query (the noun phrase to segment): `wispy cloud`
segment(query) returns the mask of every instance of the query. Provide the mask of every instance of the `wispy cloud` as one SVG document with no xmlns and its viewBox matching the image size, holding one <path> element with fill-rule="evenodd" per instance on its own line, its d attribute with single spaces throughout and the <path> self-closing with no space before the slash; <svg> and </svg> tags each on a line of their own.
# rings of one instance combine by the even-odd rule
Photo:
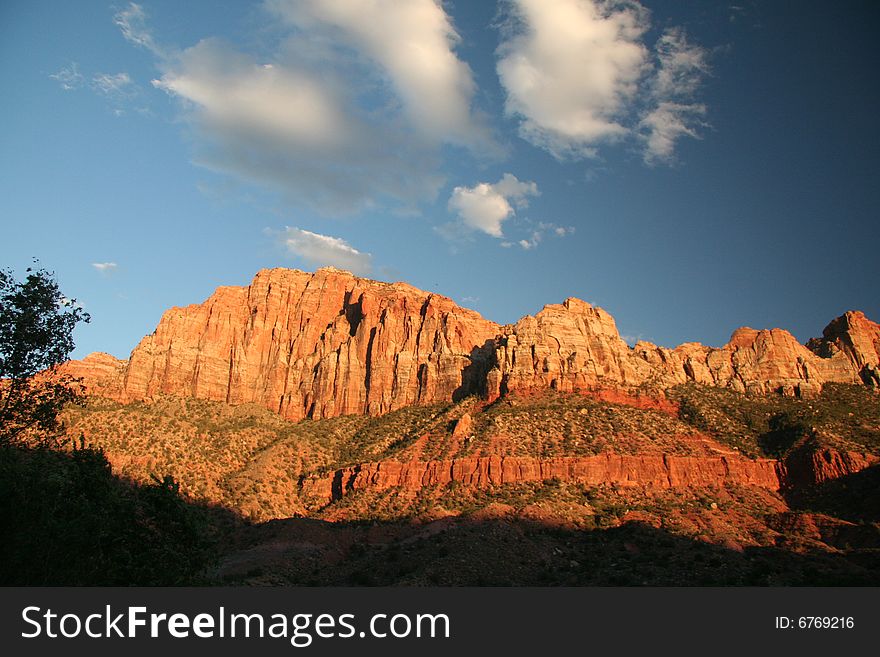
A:
<svg viewBox="0 0 880 657">
<path fill-rule="evenodd" d="M 93 267 L 101 273 L 104 274 L 110 273 L 116 270 L 118 267 L 117 263 L 113 262 L 98 262 L 92 263 L 92 267 Z"/>
<path fill-rule="evenodd" d="M 100 73 L 96 74 L 91 81 L 91 87 L 97 93 L 115 101 L 120 101 L 132 97 L 136 92 L 136 87 L 127 72 L 115 73 L 117 74 Z"/>
<path fill-rule="evenodd" d="M 544 240 L 545 236 L 549 235 L 556 238 L 561 238 L 575 234 L 575 227 L 571 226 L 561 226 L 548 222 L 538 222 L 525 238 L 518 240 L 515 244 L 526 250 L 534 250 Z M 515 242 L 506 241 L 501 245 L 507 248 L 513 246 Z"/>
<path fill-rule="evenodd" d="M 77 62 L 73 62 L 68 66 L 64 67 L 57 72 L 48 76 L 52 79 L 57 80 L 62 89 L 66 91 L 74 90 L 83 86 L 84 79 L 78 68 Z"/>
<path fill-rule="evenodd" d="M 158 46 L 151 32 L 147 26 L 147 16 L 142 6 L 132 1 L 126 8 L 117 12 L 113 18 L 114 23 L 119 27 L 125 39 L 134 44 L 143 47 L 161 57 L 165 57 L 165 50 Z"/>
<path fill-rule="evenodd" d="M 280 241 L 290 254 L 302 259 L 311 265 L 322 266 L 331 266 L 350 271 L 358 275 L 368 275 L 372 270 L 372 255 L 359 251 L 340 238 L 316 233 L 295 227 L 287 227 L 277 235 Z"/>
<path fill-rule="evenodd" d="M 601 145 L 634 137 L 642 141 L 647 164 L 671 161 L 677 139 L 686 136 L 696 137 L 707 108 L 694 100 L 701 81 L 708 70 L 705 50 L 688 42 L 680 28 L 668 28 L 651 50 L 645 42 L 650 26 L 650 12 L 635 0 L 617 2 L 610 0 L 511 0 L 498 55 L 497 70 L 506 94 L 505 112 L 519 119 L 520 136 L 562 160 L 596 156 Z"/>
<path fill-rule="evenodd" d="M 404 3 L 397 0 L 268 0 L 267 7 L 289 24 L 301 30 L 308 30 L 312 36 L 341 43 L 353 48 L 378 67 L 381 75 L 390 84 L 413 125 L 425 136 L 438 141 L 449 141 L 471 146 L 478 140 L 480 147 L 490 143 L 487 127 L 471 108 L 476 87 L 470 67 L 455 54 L 454 50 L 460 39 L 450 17 L 437 0 L 410 0 Z"/>
<path fill-rule="evenodd" d="M 413 209 L 420 201 L 434 199 L 444 179 L 439 173 L 439 155 L 434 148 L 399 127 L 393 119 L 362 110 L 352 96 L 356 89 L 330 71 L 323 75 L 290 61 L 262 63 L 218 40 L 209 39 L 183 52 L 154 84 L 183 101 L 182 108 L 197 136 L 195 162 L 207 168 L 274 189 L 295 205 L 305 203 L 327 214 L 350 214 L 386 202 Z"/>
<path fill-rule="evenodd" d="M 498 238 L 503 237 L 502 224 L 515 213 L 514 206 L 521 208 L 528 207 L 528 196 L 536 196 L 540 194 L 536 183 L 519 181 L 513 174 L 505 173 L 499 181 L 493 184 L 482 182 L 473 187 L 458 186 L 454 188 L 448 203 L 449 210 L 455 213 L 462 224 L 469 229 L 477 230 Z"/>
<path fill-rule="evenodd" d="M 126 72 L 122 72 L 113 74 L 100 72 L 93 75 L 87 84 L 90 89 L 109 103 L 114 114 L 118 116 L 125 113 L 124 107 L 140 95 L 140 89 Z M 86 77 L 80 71 L 77 63 L 74 62 L 48 77 L 57 81 L 63 90 L 67 91 L 77 90 L 84 87 L 86 83 Z M 141 113 L 149 113 L 149 109 L 145 107 L 140 107 L 136 110 Z"/>
<path fill-rule="evenodd" d="M 140 5 L 132 4 L 114 18 L 126 38 L 159 54 L 160 77 L 153 84 L 180 101 L 182 111 L 195 136 L 195 162 L 207 168 L 279 191 L 289 203 L 306 204 L 326 214 L 348 214 L 383 205 L 405 213 L 435 199 L 445 179 L 441 169 L 443 144 L 463 145 L 480 155 L 494 146 L 485 121 L 472 109 L 475 86 L 470 68 L 454 53 L 459 37 L 442 4 L 433 0 L 414 0 L 404 3 L 389 0 L 303 1 L 268 0 L 263 7 L 287 32 L 271 54 L 255 57 L 221 40 L 210 37 L 179 53 L 157 47 Z"/>
<path fill-rule="evenodd" d="M 644 159 L 647 164 L 654 164 L 672 161 L 677 140 L 685 136 L 699 138 L 699 128 L 707 126 L 704 119 L 707 109 L 705 105 L 694 100 L 701 85 L 709 70 L 706 50 L 699 46 L 689 43 L 684 32 L 676 27 L 665 31 L 659 40 L 656 47 L 658 62 L 657 72 L 651 83 L 649 91 L 653 104 L 639 124 L 645 144 Z"/>
<path fill-rule="evenodd" d="M 639 342 L 644 340 L 644 337 L 642 333 L 632 334 L 628 333 L 624 333 L 620 335 L 621 339 L 625 341 L 629 347 L 633 347 Z"/>
</svg>

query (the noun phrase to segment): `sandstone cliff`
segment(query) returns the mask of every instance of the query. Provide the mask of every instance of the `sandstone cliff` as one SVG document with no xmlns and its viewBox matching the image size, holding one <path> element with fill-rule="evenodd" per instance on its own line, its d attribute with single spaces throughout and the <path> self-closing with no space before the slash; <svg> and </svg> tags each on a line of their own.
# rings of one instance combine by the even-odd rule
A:
<svg viewBox="0 0 880 657">
<path fill-rule="evenodd" d="M 848 312 L 832 321 L 823 331 L 823 337 L 810 340 L 806 345 L 818 355 L 827 359 L 836 359 L 847 362 L 857 371 L 865 384 L 880 386 L 880 325 L 868 320 L 861 311 Z"/>
<path fill-rule="evenodd" d="M 658 390 L 689 381 L 754 393 L 814 394 L 827 382 L 880 384 L 880 327 L 859 312 L 850 312 L 830 323 L 823 336 L 803 346 L 786 330 L 737 329 L 726 346 L 717 349 L 690 342 L 671 350 L 641 341 L 632 349 L 621 339 L 610 314 L 573 297 L 508 326 L 500 326 L 442 296 L 425 292 L 403 283 L 388 284 L 356 277 L 349 273 L 325 267 L 312 274 L 296 270 L 274 269 L 260 271 L 248 287 L 220 287 L 205 303 L 167 310 L 153 334 L 143 338 L 126 363 L 101 354 L 68 364 L 69 371 L 84 378 L 91 391 L 123 402 L 167 393 L 232 403 L 256 402 L 290 419 L 331 417 L 346 414 L 380 414 L 412 404 L 448 401 L 472 393 L 494 398 L 510 390 L 535 388 L 567 390 L 647 386 Z"/>
<path fill-rule="evenodd" d="M 413 495 L 425 487 L 458 484 L 479 488 L 531 482 L 537 483 L 555 479 L 588 485 L 612 485 L 656 490 L 687 487 L 694 488 L 734 485 L 755 486 L 775 491 L 797 487 L 808 487 L 861 471 L 877 463 L 877 458 L 861 452 L 806 448 L 794 452 L 783 462 L 772 459 L 749 459 L 737 455 L 723 456 L 651 454 L 626 455 L 607 452 L 591 456 L 567 456 L 542 459 L 524 456 L 477 456 L 425 461 L 415 458 L 407 461 L 389 460 L 353 465 L 323 476 L 311 476 L 301 479 L 298 493 L 308 504 L 322 506 L 332 503 L 350 493 L 363 490 L 382 491 L 394 488 Z"/>
<path fill-rule="evenodd" d="M 145 398 L 162 392 L 232 403 L 257 402 L 291 419 L 328 417 L 356 413 L 379 414 L 408 405 L 450 398 L 467 382 L 472 350 L 496 335 L 498 327 L 473 311 L 458 307 L 448 298 L 423 292 L 403 283 L 388 284 L 356 278 L 349 273 L 327 268 L 312 274 L 286 269 L 261 270 L 248 287 L 220 287 L 205 303 L 167 310 L 154 333 L 144 338 L 107 386 L 122 401 Z"/>
<path fill-rule="evenodd" d="M 635 386 L 645 384 L 661 389 L 689 381 L 759 394 L 775 392 L 792 395 L 808 395 L 818 393 L 825 382 L 872 383 L 880 356 L 880 327 L 859 313 L 850 313 L 832 322 L 823 339 L 811 341 L 809 349 L 782 329 L 758 330 L 744 327 L 736 330 L 727 344 L 720 348 L 707 347 L 698 343 L 687 343 L 673 349 L 662 348 L 647 342 L 639 342 L 631 350 L 620 337 L 612 317 L 603 310 L 576 299 L 569 299 L 560 305 L 549 305 L 536 315 L 523 318 L 497 339 L 496 365 L 487 375 L 489 396 L 520 388 L 550 388 L 568 390 L 607 386 Z"/>
<path fill-rule="evenodd" d="M 605 453 L 586 457 L 558 457 L 549 459 L 492 456 L 459 458 L 445 461 L 418 461 L 400 462 L 391 460 L 357 465 L 339 470 L 329 476 L 306 478 L 301 484 L 301 495 L 313 503 L 327 504 L 357 490 L 382 490 L 397 488 L 414 493 L 424 487 L 457 483 L 474 487 L 544 481 L 554 479 L 591 485 L 610 484 L 658 489 L 685 487 L 700 487 L 730 484 L 752 485 L 774 490 L 780 489 L 779 465 L 775 460 L 765 459 L 754 461 L 739 457 L 696 457 L 661 455 L 622 455 Z"/>
</svg>

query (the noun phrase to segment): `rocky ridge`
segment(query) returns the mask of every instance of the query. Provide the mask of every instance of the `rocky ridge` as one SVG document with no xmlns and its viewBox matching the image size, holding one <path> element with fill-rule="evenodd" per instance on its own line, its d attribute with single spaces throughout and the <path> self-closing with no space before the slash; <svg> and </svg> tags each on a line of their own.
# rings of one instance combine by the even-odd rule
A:
<svg viewBox="0 0 880 657">
<path fill-rule="evenodd" d="M 750 460 L 740 457 L 680 457 L 665 455 L 624 455 L 604 453 L 587 457 L 558 457 L 550 459 L 493 456 L 460 458 L 443 461 L 418 461 L 401 462 L 394 460 L 361 464 L 338 470 L 329 476 L 307 478 L 301 484 L 301 495 L 315 503 L 326 505 L 354 491 L 400 489 L 416 494 L 422 487 L 443 486 L 453 483 L 476 487 L 497 486 L 527 482 L 539 482 L 555 479 L 589 485 L 611 485 L 657 489 L 716 486 L 728 484 L 752 485 L 773 490 L 781 489 L 778 462 L 771 459 Z"/>
<path fill-rule="evenodd" d="M 167 310 L 154 332 L 142 340 L 125 362 L 102 353 L 67 364 L 68 372 L 83 378 L 91 393 L 126 402 L 168 393 L 236 404 L 255 402 L 289 419 L 323 418 L 349 414 L 378 415 L 410 405 L 448 401 L 475 394 L 492 399 L 511 391 L 533 389 L 577 390 L 646 387 L 658 391 L 689 381 L 751 393 L 816 394 L 826 382 L 880 384 L 880 327 L 859 312 L 849 312 L 831 322 L 821 337 L 802 345 L 787 330 L 738 328 L 726 345 L 718 349 L 690 342 L 669 350 L 643 341 L 630 348 L 619 335 L 613 318 L 603 310 L 573 297 L 503 327 L 445 298 L 402 283 L 389 284 L 361 278 L 340 270 L 324 267 L 313 274 L 289 269 L 261 270 L 247 287 L 220 287 L 204 303 Z"/>
</svg>

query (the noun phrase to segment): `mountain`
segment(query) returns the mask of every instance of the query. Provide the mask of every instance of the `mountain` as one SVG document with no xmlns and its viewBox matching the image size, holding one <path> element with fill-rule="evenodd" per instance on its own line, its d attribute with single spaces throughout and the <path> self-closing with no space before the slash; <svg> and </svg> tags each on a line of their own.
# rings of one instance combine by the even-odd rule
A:
<svg viewBox="0 0 880 657">
<path fill-rule="evenodd" d="M 312 274 L 296 270 L 272 269 L 259 271 L 248 287 L 220 287 L 203 303 L 166 311 L 155 331 L 140 342 L 126 362 L 95 353 L 68 366 L 73 373 L 83 377 L 92 392 L 123 402 L 170 394 L 235 404 L 256 403 L 288 419 L 326 418 L 349 414 L 379 415 L 411 405 L 454 401 L 475 393 L 491 401 L 512 390 L 545 390 L 638 389 L 655 395 L 676 385 L 693 382 L 751 393 L 778 393 L 804 397 L 817 394 L 826 382 L 880 384 L 880 327 L 859 312 L 849 312 L 831 322 L 822 335 L 802 346 L 787 330 L 738 328 L 725 346 L 716 349 L 691 342 L 669 350 L 643 341 L 630 348 L 621 338 L 610 314 L 573 297 L 510 325 L 500 326 L 440 295 L 425 292 L 404 283 L 389 284 L 361 278 L 333 268 L 323 268 Z"/>
<path fill-rule="evenodd" d="M 197 513 L 222 538 L 216 565 L 199 580 L 220 583 L 336 585 L 429 584 L 877 585 L 880 581 L 880 408 L 878 402 L 880 327 L 857 311 L 844 314 L 804 346 L 785 330 L 739 328 L 721 349 L 690 342 L 670 350 L 643 341 L 628 347 L 608 312 L 574 298 L 547 307 L 510 325 L 498 325 L 444 297 L 401 283 L 380 283 L 327 267 L 312 273 L 283 269 L 260 270 L 248 287 L 221 287 L 203 303 L 169 310 L 124 362 L 99 353 L 65 365 L 69 373 L 82 377 L 90 394 L 87 405 L 66 407 L 60 419 L 68 439 L 100 450 L 118 478 L 147 489 L 160 480 Z"/>
</svg>

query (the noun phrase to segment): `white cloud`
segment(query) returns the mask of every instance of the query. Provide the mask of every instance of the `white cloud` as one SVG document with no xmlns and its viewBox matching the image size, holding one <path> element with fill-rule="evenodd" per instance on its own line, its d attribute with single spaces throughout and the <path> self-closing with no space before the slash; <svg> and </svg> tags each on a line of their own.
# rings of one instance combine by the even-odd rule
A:
<svg viewBox="0 0 880 657">
<path fill-rule="evenodd" d="M 181 101 L 184 114 L 195 135 L 195 162 L 209 169 L 280 191 L 288 202 L 307 204 L 326 214 L 350 214 L 388 203 L 399 213 L 413 213 L 420 203 L 434 200 L 445 179 L 440 170 L 443 143 L 465 144 L 481 155 L 495 147 L 484 124 L 471 109 L 475 86 L 470 68 L 453 53 L 459 37 L 441 4 L 433 0 L 412 0 L 406 3 L 387 0 L 314 1 L 290 2 L 275 0 L 263 3 L 274 18 L 282 18 L 285 31 L 281 44 L 272 55 L 258 60 L 217 39 L 207 39 L 177 54 L 159 49 L 145 23 L 144 11 L 133 3 L 114 18 L 127 39 L 159 54 L 161 75 L 153 84 Z"/>
<path fill-rule="evenodd" d="M 269 64 L 259 65 L 250 57 L 238 53 L 216 40 L 206 40 L 181 54 L 178 67 L 169 71 L 154 85 L 190 102 L 204 123 L 219 131 L 240 131 L 254 136 L 332 148 L 349 140 L 347 120 L 332 92 L 304 73 Z"/>
<path fill-rule="evenodd" d="M 549 234 L 558 238 L 566 237 L 575 233 L 575 227 L 571 226 L 559 226 L 553 223 L 547 222 L 538 222 L 536 226 L 525 239 L 521 239 L 516 243 L 525 250 L 531 250 L 536 248 L 543 240 L 545 235 Z M 509 243 L 504 246 L 513 246 Z"/>
<path fill-rule="evenodd" d="M 599 146 L 606 142 L 635 137 L 641 140 L 646 164 L 672 161 L 676 142 L 683 136 L 697 137 L 708 108 L 694 99 L 708 70 L 706 50 L 688 42 L 681 28 L 667 28 L 654 46 L 654 56 L 643 41 L 650 27 L 650 12 L 635 0 L 511 0 L 509 18 L 498 53 L 497 71 L 507 94 L 505 112 L 520 119 L 519 132 L 524 139 L 561 159 L 597 156 Z"/>
<path fill-rule="evenodd" d="M 83 84 L 84 80 L 78 69 L 78 65 L 75 61 L 68 66 L 49 76 L 49 77 L 59 82 L 59 85 L 66 91 L 74 90 L 80 88 Z"/>
<path fill-rule="evenodd" d="M 146 14 L 139 4 L 131 2 L 126 8 L 116 13 L 113 18 L 114 23 L 119 27 L 125 39 L 136 45 L 143 47 L 157 55 L 164 56 L 164 51 L 156 43 L 150 31 L 146 26 Z"/>
<path fill-rule="evenodd" d="M 268 0 L 267 7 L 289 24 L 334 43 L 344 43 L 361 53 L 379 68 L 401 101 L 406 115 L 419 132 L 431 139 L 469 145 L 476 141 L 484 145 L 490 141 L 485 127 L 470 109 L 476 87 L 470 67 L 456 56 L 454 49 L 460 40 L 451 20 L 438 0 L 284 0 Z"/>
<path fill-rule="evenodd" d="M 280 234 L 280 238 L 284 246 L 291 254 L 301 258 L 311 264 L 319 266 L 332 266 L 350 271 L 358 275 L 368 275 L 372 269 L 372 258 L 371 254 L 358 251 L 341 238 L 319 234 L 295 227 L 287 227 Z"/>
<path fill-rule="evenodd" d="M 538 232 L 533 232 L 529 239 L 523 239 L 519 240 L 518 244 L 525 250 L 530 250 L 536 248 L 540 242 L 542 238 L 542 234 Z"/>
<path fill-rule="evenodd" d="M 497 183 L 479 183 L 474 187 L 455 186 L 448 203 L 448 209 L 456 213 L 463 224 L 469 228 L 479 230 L 495 237 L 503 237 L 502 223 L 515 213 L 514 205 L 519 208 L 527 207 L 527 197 L 539 195 L 539 191 L 535 182 L 520 182 L 513 174 L 505 173 Z"/>
<path fill-rule="evenodd" d="M 97 270 L 102 273 L 109 273 L 117 269 L 118 265 L 114 262 L 99 262 L 97 263 L 92 263 L 92 266 Z"/>
<path fill-rule="evenodd" d="M 648 12 L 636 2 L 606 2 L 602 0 L 512 0 L 512 21 L 499 48 L 498 74 L 507 94 L 506 112 L 520 118 L 520 134 L 524 139 L 548 151 L 558 158 L 593 156 L 598 142 L 623 136 L 629 131 L 624 125 L 630 102 L 636 97 L 639 82 L 649 65 L 648 51 L 641 40 L 648 27 Z"/>
<path fill-rule="evenodd" d="M 672 161 L 674 155 L 674 151 L 677 140 L 684 136 L 699 138 L 698 127 L 706 125 L 702 118 L 706 112 L 705 106 L 701 104 L 685 104 L 662 101 L 644 117 L 640 123 L 643 133 L 645 142 L 644 161 L 648 164 L 653 164 Z"/>
<path fill-rule="evenodd" d="M 689 43 L 683 30 L 679 28 L 669 28 L 662 34 L 655 47 L 660 65 L 653 83 L 655 95 L 665 98 L 693 95 L 699 88 L 709 71 L 706 50 L 699 46 Z"/>
<path fill-rule="evenodd" d="M 706 126 L 704 118 L 707 111 L 706 105 L 694 101 L 695 96 L 709 71 L 705 49 L 689 43 L 683 31 L 674 27 L 665 31 L 657 43 L 656 48 L 659 65 L 650 86 L 652 106 L 642 119 L 639 126 L 645 144 L 644 161 L 649 164 L 672 161 L 677 140 L 684 136 L 699 138 L 699 128 Z"/>
<path fill-rule="evenodd" d="M 91 85 L 96 92 L 115 100 L 122 100 L 134 94 L 135 88 L 130 76 L 124 72 L 115 74 L 99 73 L 92 78 Z"/>
<path fill-rule="evenodd" d="M 216 39 L 208 39 L 181 53 L 154 84 L 180 99 L 200 139 L 196 161 L 203 166 L 280 190 L 290 201 L 306 203 L 328 213 L 351 213 L 373 205 L 380 199 L 390 199 L 407 207 L 435 197 L 443 179 L 437 172 L 438 153 L 386 117 L 361 110 L 353 98 L 354 88 L 332 71 L 315 72 L 288 60 L 262 64 Z"/>
<path fill-rule="evenodd" d="M 575 233 L 575 228 L 572 226 L 563 227 L 565 226 L 551 226 L 555 235 L 559 237 L 564 237 L 567 235 L 571 235 Z"/>
</svg>

